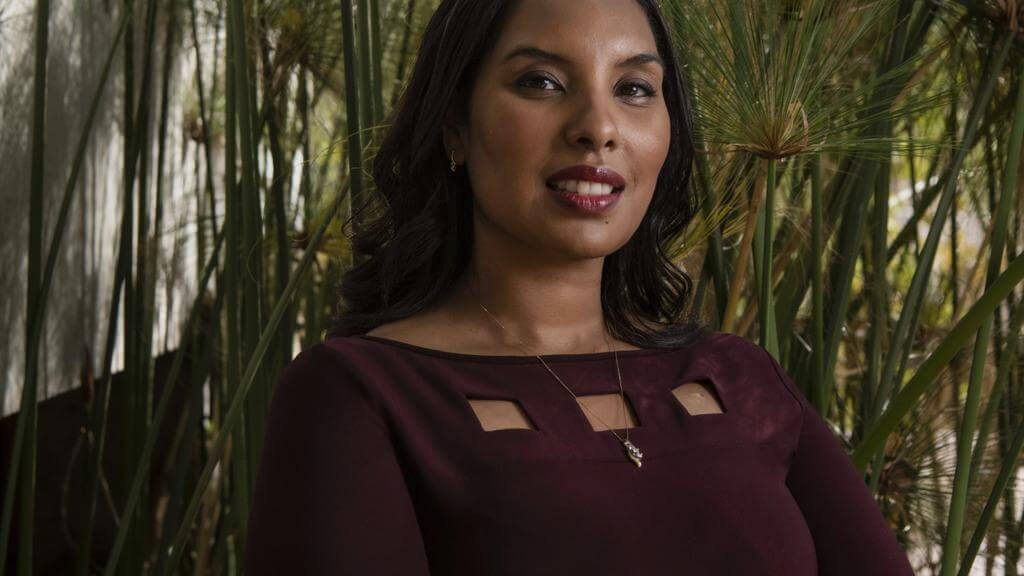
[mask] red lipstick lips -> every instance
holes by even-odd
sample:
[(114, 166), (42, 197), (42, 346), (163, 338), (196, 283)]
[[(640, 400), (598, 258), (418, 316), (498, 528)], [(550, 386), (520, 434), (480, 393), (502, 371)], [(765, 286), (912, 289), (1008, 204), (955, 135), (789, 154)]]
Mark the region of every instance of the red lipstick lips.
[[(560, 204), (581, 213), (591, 215), (602, 214), (612, 208), (619, 200), (625, 185), (625, 179), (612, 169), (585, 165), (577, 165), (562, 170), (549, 177), (546, 183), (555, 200)], [(611, 194), (582, 194), (559, 189), (554, 185), (559, 181), (567, 180), (584, 181), (605, 184), (614, 187)]]
[(608, 184), (612, 186), (616, 189), (624, 188), (626, 183), (624, 178), (611, 168), (599, 167), (595, 167), (587, 165), (577, 165), (559, 171), (548, 178), (547, 183), (549, 187), (553, 187), (554, 182), (562, 180), (580, 180)]

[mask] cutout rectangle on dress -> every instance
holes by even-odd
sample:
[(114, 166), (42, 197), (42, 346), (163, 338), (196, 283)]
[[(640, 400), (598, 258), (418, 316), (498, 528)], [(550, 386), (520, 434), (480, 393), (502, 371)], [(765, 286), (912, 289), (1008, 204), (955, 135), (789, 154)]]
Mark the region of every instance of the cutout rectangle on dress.
[(698, 416), (712, 414), (723, 414), (728, 413), (713, 385), (708, 379), (696, 379), (696, 380), (675, 386), (672, 390), (672, 394), (689, 416)]
[(467, 397), (467, 400), (483, 430), (488, 431), (511, 429), (537, 430), (536, 425), (525, 411), (517, 400), (473, 398)]
[[(604, 431), (610, 429), (620, 430), (628, 428), (634, 428), (639, 426), (635, 411), (628, 397), (624, 398), (619, 392), (577, 396), (577, 402), (581, 410), (594, 431)], [(625, 413), (625, 421), (622, 420)]]

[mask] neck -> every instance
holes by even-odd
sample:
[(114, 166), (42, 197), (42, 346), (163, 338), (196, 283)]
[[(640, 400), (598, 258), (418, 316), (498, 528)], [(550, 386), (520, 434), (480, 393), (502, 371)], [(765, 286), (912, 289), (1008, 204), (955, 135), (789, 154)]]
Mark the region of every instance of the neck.
[(600, 292), (603, 257), (565, 262), (544, 261), (534, 254), (505, 251), (498, 255), (475, 251), (468, 268), (457, 284), (453, 293), (463, 317), (469, 319), (477, 337), (504, 347), (519, 348), (523, 345), (539, 354), (573, 353), (608, 350), (608, 342), (615, 342), (606, 332)]

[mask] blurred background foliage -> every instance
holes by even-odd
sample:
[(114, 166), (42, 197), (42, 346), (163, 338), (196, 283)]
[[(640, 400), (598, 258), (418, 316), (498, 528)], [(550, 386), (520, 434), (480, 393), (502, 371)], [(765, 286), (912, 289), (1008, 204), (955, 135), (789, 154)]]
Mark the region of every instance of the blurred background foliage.
[[(0, 574), (228, 574), (241, 572), (249, 501), (262, 444), (263, 423), (279, 370), (301, 349), (323, 338), (339, 275), (352, 261), (349, 239), (360, 223), (352, 208), (375, 189), (366, 172), (390, 111), (407, 80), (423, 28), (440, 0), (99, 0), (91, 2), (0, 0), (0, 224), (6, 232), (0, 248), (0, 316), (9, 328), (0, 352), (2, 488)], [(1024, 319), (1021, 152), (1024, 129), (1024, 3), (1011, 0), (661, 0), (693, 93), (697, 157), (692, 189), (704, 208), (671, 253), (698, 282), (694, 303), (716, 329), (746, 336), (774, 354), (843, 441), (920, 574), (1019, 574), (1024, 526), (1019, 458), (1024, 438), (1024, 369), (1019, 356)]]

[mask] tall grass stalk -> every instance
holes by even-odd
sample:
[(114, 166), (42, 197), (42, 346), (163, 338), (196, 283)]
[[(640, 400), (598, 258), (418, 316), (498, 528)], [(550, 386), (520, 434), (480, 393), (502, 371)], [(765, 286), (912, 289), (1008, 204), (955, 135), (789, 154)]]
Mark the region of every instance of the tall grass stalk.
[[(234, 59), (230, 78), (234, 85), (241, 164), (241, 185), (238, 189), (241, 232), (238, 260), (228, 265), (240, 266), (237, 285), (241, 298), (240, 318), (241, 348), (240, 358), (243, 362), (250, 356), (262, 325), (262, 253), (260, 249), (263, 234), (260, 213), (257, 143), (257, 112), (252, 104), (256, 101), (255, 90), (250, 73), (247, 16), (243, 0), (231, 0), (228, 4), (228, 14), (231, 24), (228, 37)], [(237, 467), (232, 473), (232, 488), (235, 498), (232, 513), (236, 526), (234, 543), (237, 554), (243, 557), (248, 520), (249, 488), (255, 475), (255, 460), (259, 453), (260, 438), (256, 431), (260, 428), (264, 414), (262, 407), (265, 395), (262, 386), (257, 385), (255, 397), (247, 404), (246, 417), (239, 429), (238, 444), (234, 447)]]
[[(987, 533), (997, 505), (1002, 501), (1012, 504), (1012, 498), (1003, 499), (1007, 494), (1006, 489), (1018, 465), (1024, 436), (1024, 416), (1017, 414), (1014, 434), (1004, 455), (1003, 462), (998, 475), (991, 489), (959, 566), (958, 576), (967, 576), (970, 572), (976, 556)], [(1000, 403), (1003, 387), (1009, 384), (1008, 380), (1011, 364), (1019, 357), (1020, 333), (1024, 320), (1024, 307), (1018, 304), (1007, 324), (1008, 328), (1004, 351), (997, 367), (997, 372), (993, 385), (993, 392), (986, 407), (986, 416), (980, 429), (976, 446), (983, 446), (988, 434), (986, 425), (993, 420)], [(972, 455), (972, 469), (970, 477), (974, 478), (983, 452), (977, 447)], [(1012, 506), (1008, 509), (1014, 511)]]
[[(227, 257), (225, 261), (225, 310), (224, 329), (226, 349), (225, 362), (226, 394), (234, 394), (240, 387), (242, 352), (241, 348), (239, 303), (240, 269), (239, 260), (243, 258), (240, 240), (240, 197), (236, 170), (238, 150), (237, 131), (238, 120), (237, 69), (239, 65), (235, 37), (236, 22), (233, 8), (229, 4), (225, 27), (227, 36), (225, 44), (226, 57), (225, 106), (225, 207), (224, 224), (227, 247)], [(244, 507), (247, 493), (245, 482), (248, 472), (245, 456), (244, 421), (232, 433), (232, 447), (230, 466), (240, 481), (230, 483), (229, 494), (232, 509)], [(161, 562), (162, 576), (169, 568), (169, 562)]]
[[(952, 576), (956, 571), (964, 522), (964, 514), (967, 503), (972, 456), (974, 450), (982, 450), (985, 445), (973, 443), (981, 397), (982, 380), (987, 362), (989, 341), (991, 336), (993, 317), (989, 316), (983, 322), (976, 337), (966, 399), (958, 433), (956, 466), (943, 555), (942, 576)], [(1021, 153), (1021, 139), (1024, 134), (1024, 83), (1018, 82), (1018, 94), (1002, 188), (990, 235), (990, 248), (986, 278), (986, 286), (990, 286), (998, 276), (1002, 262), (1011, 208), (1016, 205), (1017, 179)]]
[[(153, 451), (165, 416), (170, 406), (170, 400), (184, 363), (187, 347), (180, 345), (175, 354), (162, 391), (146, 434), (141, 457), (134, 473), (122, 515), (127, 516), (131, 514), (138, 504), (143, 484), (148, 477)], [(183, 334), (192, 334), (196, 327), (199, 313), (202, 308), (207, 286), (217, 266), (224, 239), (224, 233), (222, 228), (216, 235), (211, 254), (197, 285), (197, 292), (184, 327)], [(116, 573), (121, 551), (129, 534), (129, 527), (127, 523), (121, 523), (118, 527), (104, 571), (104, 576), (112, 576)], [(199, 386), (200, 382), (193, 382), (192, 386)]]
[(761, 272), (759, 282), (760, 288), (758, 306), (760, 343), (771, 354), (777, 358), (779, 354), (778, 335), (776, 331), (772, 293), (773, 289), (773, 253), (772, 249), (773, 241), (773, 223), (775, 207), (776, 169), (776, 159), (769, 158), (764, 161), (765, 165), (766, 181), (764, 207), (762, 213), (763, 232), (759, 236), (761, 240)]
[(986, 319), (1024, 278), (1024, 255), (1019, 255), (1012, 260), (1001, 274), (991, 283), (986, 291), (967, 311), (920, 366), (905, 386), (897, 393), (874, 425), (869, 428), (851, 456), (854, 463), (862, 471), (876, 451), (881, 449), (886, 439), (903, 417), (907, 415), (937, 377), (948, 365), (953, 355), (963, 348)]
[[(917, 265), (898, 320), (890, 339), (890, 352), (887, 356), (880, 383), (879, 398), (886, 398), (896, 382), (901, 382), (906, 361), (913, 343), (908, 337), (916, 328), (927, 282), (931, 272), (942, 231), (957, 187), (957, 178), (949, 177), (946, 181), (932, 220), (926, 240), (917, 257)], [(998, 78), (1008, 55), (1013, 36), (1012, 32), (1006, 32), (994, 48), (990, 65), (974, 98), (964, 129), (964, 134), (949, 169), (950, 174), (957, 174), (969, 151), (973, 148), (982, 112), (990, 101)], [(873, 413), (878, 415), (884, 402), (878, 401), (873, 405)]]
[(811, 261), (812, 319), (811, 342), (812, 352), (810, 400), (820, 414), (827, 412), (826, 404), (828, 400), (824, 386), (824, 290), (823, 267), (824, 241), (822, 203), (821, 166), (821, 155), (814, 155), (810, 164), (811, 176)]
[[(44, 269), (35, 290), (29, 290), (29, 297), (33, 304), (29, 309), (34, 313), (27, 320), (26, 361), (26, 373), (32, 376), (27, 378), (16, 428), (12, 457), (9, 469), (9, 478), (17, 478), (22, 448), (29, 422), (21, 415), (28, 415), (35, 403), (34, 390), (28, 392), (37, 382), (38, 359), (50, 290), (60, 249), (62, 245), (68, 217), (74, 198), (74, 192), (84, 160), (89, 140), (110, 71), (113, 58), (124, 32), (125, 19), (122, 18), (102, 69), (96, 90), (91, 100), (79, 137), (51, 240)], [(15, 482), (6, 482), (3, 506), (3, 517), (0, 529), (0, 575), (5, 567)], [(42, 189), (42, 162), (38, 167), (33, 159), (32, 178), (31, 222), (36, 223), (37, 217), (41, 228), (41, 206), (36, 206), (37, 198), (41, 201)], [(41, 135), (38, 140), (38, 152), (41, 158), (44, 149)], [(32, 237), (42, 241), (42, 230), (33, 230)], [(34, 122), (43, 122), (43, 118), (34, 113)], [(34, 138), (33, 151), (35, 155), (37, 146)], [(42, 88), (45, 92), (45, 77)], [(45, 74), (45, 61), (42, 74)], [(31, 251), (38, 250), (36, 245)]]
[[(39, 298), (42, 259), (45, 145), (45, 133), (48, 38), (50, 11), (49, 0), (37, 0), (35, 14), (35, 65), (33, 87), (33, 107), (29, 216), (28, 265), (26, 284), (25, 340), (26, 344), (25, 375), (16, 435), (17, 446), (6, 484), (9, 493), (16, 484), (19, 495), (19, 550), (17, 568), (19, 575), (28, 576), (32, 573), (35, 494), (37, 423), (38, 345), (31, 345), (37, 331), (41, 333), (43, 327), (36, 324), (37, 311), (45, 305)], [(3, 525), (0, 529), (0, 576), (5, 573), (11, 504), (5, 493), (4, 517)], [(18, 470), (22, 450), (26, 461)]]
[(229, 407), (224, 417), (222, 425), (215, 439), (207, 461), (183, 515), (170, 550), (166, 551), (169, 557), (167, 568), (171, 573), (175, 571), (185, 547), (200, 501), (208, 486), (215, 466), (220, 462), (226, 446), (228, 437), (239, 423), (248, 392), (255, 381), (256, 374), (261, 365), (264, 354), (272, 341), (277, 327), (300, 281), (313, 260), (316, 252), (344, 197), (347, 190), (347, 185), (337, 195), (324, 219), (311, 238), (304, 254), (287, 286), (284, 296), (275, 305), (253, 354), (249, 359), (241, 379), (240, 385), (231, 398)]
[[(345, 93), (345, 118), (347, 134), (347, 150), (349, 181), (349, 203), (354, 209), (363, 205), (364, 183), (368, 176), (363, 169), (363, 150), (362, 131), (364, 114), (361, 102), (366, 99), (364, 91), (369, 91), (369, 86), (360, 83), (357, 75), (360, 60), (357, 56), (355, 46), (355, 19), (353, 15), (352, 0), (340, 0), (340, 8), (341, 12), (345, 86), (349, 87)], [(358, 235), (359, 223), (358, 218), (353, 218), (353, 231)]]

